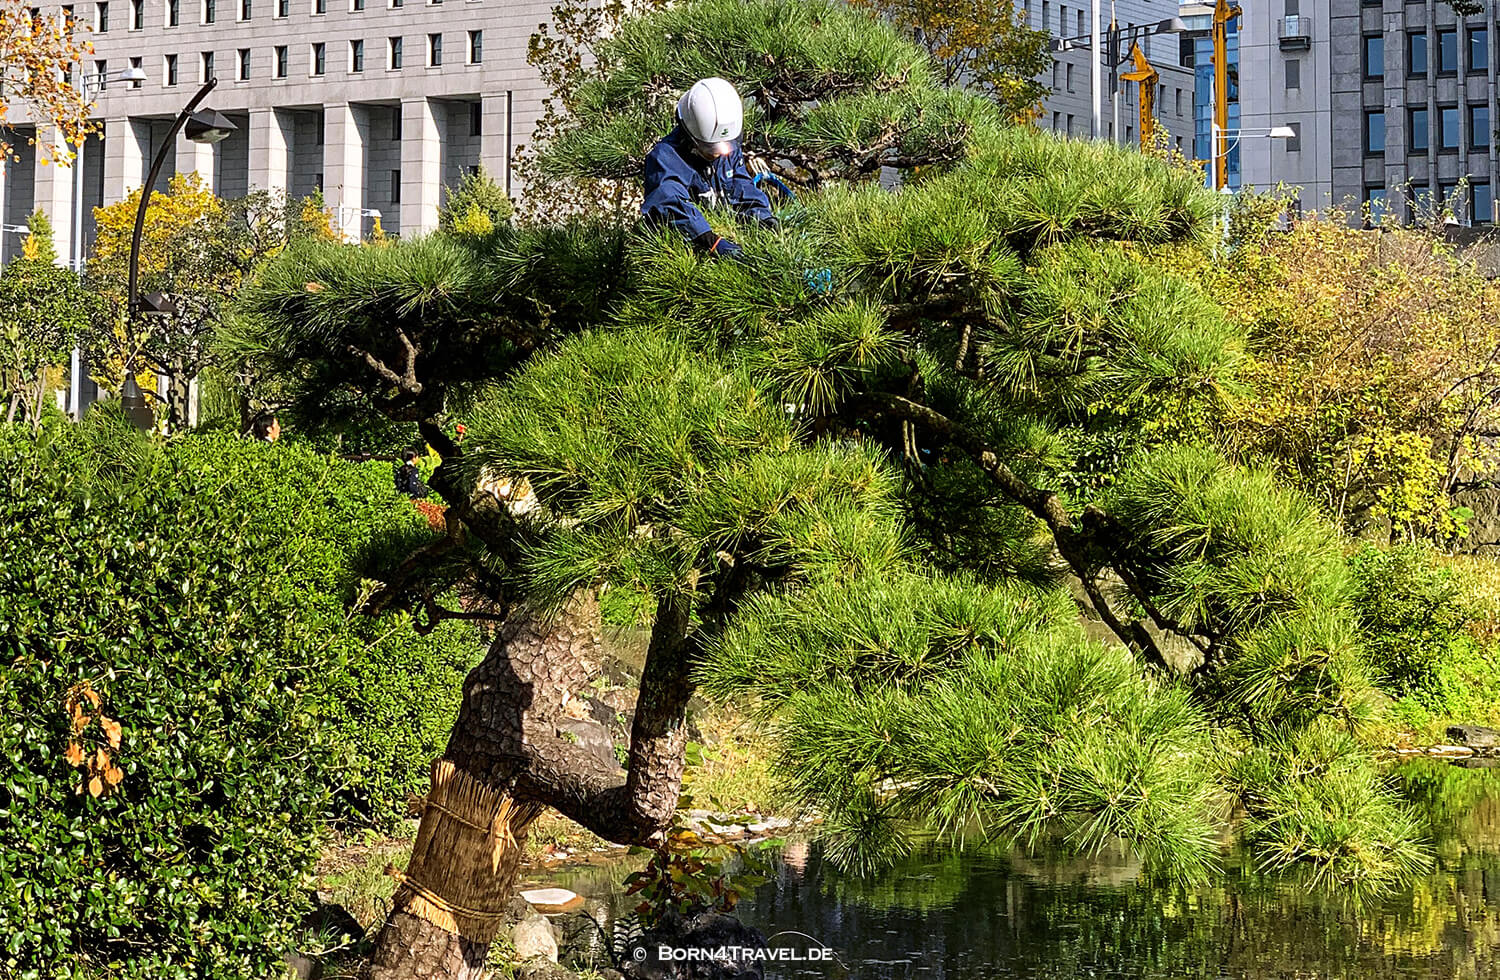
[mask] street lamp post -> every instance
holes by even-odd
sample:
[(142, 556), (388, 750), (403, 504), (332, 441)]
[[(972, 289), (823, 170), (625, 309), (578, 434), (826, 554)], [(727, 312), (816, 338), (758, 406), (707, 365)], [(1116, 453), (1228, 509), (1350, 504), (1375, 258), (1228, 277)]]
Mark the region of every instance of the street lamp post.
[(1099, 139), (1103, 132), (1102, 118), (1103, 70), (1105, 62), (1109, 64), (1115, 137), (1120, 140), (1118, 95), (1119, 81), (1119, 68), (1129, 57), (1130, 45), (1153, 35), (1164, 34), (1179, 34), (1187, 31), (1187, 25), (1178, 17), (1174, 16), (1163, 20), (1154, 25), (1140, 25), (1122, 31), (1112, 17), (1107, 37), (1102, 36), (1098, 0), (1094, 0), (1094, 24), (1089, 33), (1053, 39), (1048, 43), (1051, 53), (1061, 53), (1080, 48), (1086, 48), (1096, 54), (1092, 59), (1090, 76), (1092, 89), (1092, 138)]
[[(336, 207), (338, 218), (340, 238), (344, 240), (348, 238), (348, 223), (344, 215), (348, 211), (351, 219), (358, 221), (363, 218), (370, 217), (378, 220), (382, 218), (382, 212), (377, 209), (363, 208), (351, 205), (340, 205)], [(356, 239), (362, 239), (362, 221), (356, 235)]]
[[(128, 263), (127, 324), (133, 325), (139, 313), (169, 314), (174, 311), (169, 299), (158, 292), (148, 296), (145, 310), (138, 299), (138, 270), (141, 241), (148, 204), (169, 148), (174, 147), (177, 134), (185, 129), (189, 140), (201, 143), (217, 143), (228, 137), (237, 128), (233, 122), (214, 110), (197, 111), (198, 107), (217, 84), (217, 79), (211, 76), (178, 115), (155, 156), (141, 191), (132, 234)], [(148, 429), (154, 425), (154, 417), (135, 379), (134, 359), (126, 358), (120, 405), (139, 428)]]
[(1229, 237), (1230, 207), (1234, 192), (1228, 185), (1227, 169), (1229, 153), (1245, 138), (1260, 138), (1276, 140), (1285, 140), (1294, 138), (1297, 132), (1287, 125), (1274, 127), (1265, 132), (1221, 129), (1215, 121), (1211, 121), (1211, 139), (1216, 150), (1222, 145), (1223, 152), (1211, 154), (1210, 184), (1218, 189), (1223, 198), (1222, 237), (1226, 243)]

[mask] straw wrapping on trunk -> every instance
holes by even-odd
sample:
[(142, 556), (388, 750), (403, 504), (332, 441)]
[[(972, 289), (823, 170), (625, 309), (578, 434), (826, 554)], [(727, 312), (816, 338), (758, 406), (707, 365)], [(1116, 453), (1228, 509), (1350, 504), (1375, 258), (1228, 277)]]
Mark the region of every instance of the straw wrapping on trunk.
[(433, 764), (431, 788), (427, 796), (408, 868), (404, 873), (391, 866), (386, 871), (399, 882), (393, 906), (442, 929), (482, 944), (494, 940), (513, 886), (526, 829), (543, 809), (539, 804), (518, 801), (462, 772), (450, 760), (440, 759)]

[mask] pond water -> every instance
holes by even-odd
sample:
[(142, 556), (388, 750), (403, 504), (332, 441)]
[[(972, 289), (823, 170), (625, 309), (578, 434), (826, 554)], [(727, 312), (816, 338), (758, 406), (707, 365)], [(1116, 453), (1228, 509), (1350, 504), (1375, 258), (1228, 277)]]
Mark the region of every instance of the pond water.
[[(1238, 850), (1227, 853), (1225, 872), (1210, 885), (1189, 889), (1147, 881), (1127, 852), (1117, 851), (1086, 860), (1054, 861), (991, 848), (927, 849), (877, 877), (863, 879), (838, 873), (814, 846), (792, 843), (778, 856), (776, 877), (740, 903), (736, 915), (768, 936), (792, 929), (835, 951), (840, 962), (767, 965), (767, 978), (856, 978), (860, 980), (989, 980), (1015, 978), (1500, 978), (1500, 769), (1466, 768), (1423, 759), (1396, 770), (1409, 796), (1426, 813), (1437, 858), (1436, 868), (1399, 895), (1361, 906), (1283, 878), (1260, 876)], [(561, 883), (589, 897), (590, 912), (606, 926), (635, 903), (620, 893), (621, 866), (567, 871)], [(810, 940), (783, 934), (770, 945), (806, 949)]]

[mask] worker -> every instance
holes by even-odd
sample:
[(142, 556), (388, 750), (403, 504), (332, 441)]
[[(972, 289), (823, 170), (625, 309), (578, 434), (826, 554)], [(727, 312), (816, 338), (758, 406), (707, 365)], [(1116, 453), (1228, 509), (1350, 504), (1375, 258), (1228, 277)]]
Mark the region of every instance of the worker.
[(773, 228), (777, 222), (765, 193), (757, 186), (747, 168), (740, 144), (744, 108), (733, 84), (717, 76), (698, 81), (678, 100), (675, 128), (653, 148), (646, 158), (644, 170), (645, 198), (641, 211), (648, 223), (663, 223), (682, 233), (703, 251), (718, 257), (740, 257), (744, 252), (736, 242), (714, 234), (699, 204), (730, 206), (740, 219)]

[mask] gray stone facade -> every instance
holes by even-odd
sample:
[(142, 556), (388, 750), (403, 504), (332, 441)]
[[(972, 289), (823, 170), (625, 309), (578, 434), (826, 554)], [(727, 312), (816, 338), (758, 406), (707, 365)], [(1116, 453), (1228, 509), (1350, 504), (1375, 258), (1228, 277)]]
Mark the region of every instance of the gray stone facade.
[[(1052, 90), (1036, 123), (1041, 128), (1079, 138), (1091, 136), (1092, 98), (1089, 50), (1077, 49), (1056, 54), (1053, 70), (1040, 80)], [(1193, 88), (1193, 71), (1181, 63), (1179, 40), (1174, 34), (1147, 37), (1142, 50), (1161, 76), (1157, 97), (1156, 119), (1171, 132), (1173, 143), (1187, 153), (1191, 152)], [(1089, 32), (1090, 0), (1017, 0), (1017, 8), (1033, 29), (1044, 30), (1059, 38), (1085, 35)], [(1119, 130), (1116, 134), (1109, 88), (1108, 66), (1102, 69), (1104, 92), (1102, 138), (1127, 143), (1138, 142), (1138, 85), (1122, 82), (1123, 96), (1118, 102)], [(1177, 0), (1115, 0), (1115, 15), (1121, 25), (1154, 25), (1177, 14)], [(1101, 32), (1109, 27), (1110, 0), (1101, 3)]]
[[(92, 238), (92, 208), (120, 200), (141, 184), (172, 120), (211, 72), (220, 80), (204, 105), (226, 114), (240, 129), (220, 144), (204, 147), (179, 136), (166, 158), (163, 175), (196, 172), (220, 195), (237, 196), (257, 187), (303, 197), (319, 186), (348, 236), (369, 232), (376, 210), (386, 231), (400, 235), (433, 229), (442, 188), (478, 165), (515, 193), (513, 165), (517, 148), (529, 141), (545, 92), (525, 57), (529, 37), (551, 14), (548, 0), (109, 0), (41, 8), (46, 16), (70, 8), (80, 23), (91, 25), (95, 51), (84, 73), (116, 72), (138, 64), (148, 75), (143, 84), (108, 83), (95, 106), (103, 131), (88, 140), (84, 156), (82, 200), (77, 202), (72, 169), (38, 165), (29, 146), (4, 175), (4, 224), (20, 224), (35, 206), (46, 210), (53, 221), (58, 251), (65, 258), (73, 254), (73, 219), (81, 202), (84, 245)], [(0, 258), (14, 255), (20, 240), (13, 232), (0, 241)], [(12, 118), (20, 137), (55, 138)]]

